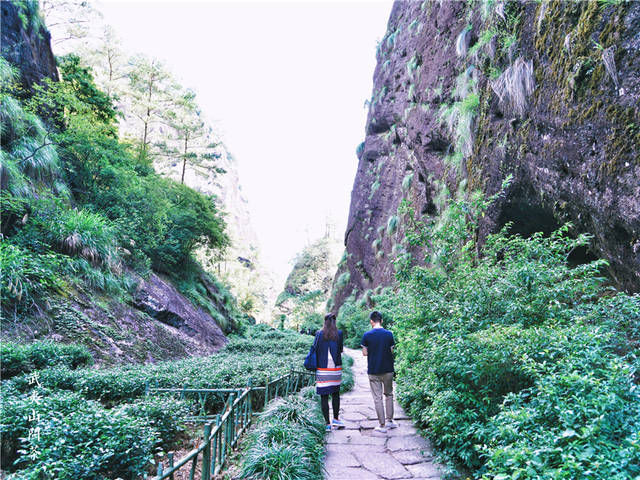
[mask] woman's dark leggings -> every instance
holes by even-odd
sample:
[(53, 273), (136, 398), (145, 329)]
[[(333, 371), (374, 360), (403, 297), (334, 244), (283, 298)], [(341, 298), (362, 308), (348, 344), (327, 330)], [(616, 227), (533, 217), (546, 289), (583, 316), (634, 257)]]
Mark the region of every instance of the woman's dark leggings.
[[(328, 400), (329, 394), (321, 395), (321, 407), (323, 415), (325, 419), (326, 424), (330, 424), (329, 415), (329, 404)], [(331, 394), (332, 398), (332, 405), (333, 415), (336, 420), (339, 416), (340, 404), (340, 392), (336, 392)]]

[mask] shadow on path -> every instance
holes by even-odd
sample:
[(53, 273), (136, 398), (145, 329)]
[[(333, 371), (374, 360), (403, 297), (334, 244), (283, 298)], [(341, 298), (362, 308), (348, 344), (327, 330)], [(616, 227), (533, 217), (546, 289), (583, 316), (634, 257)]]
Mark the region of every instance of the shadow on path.
[(355, 384), (353, 390), (341, 396), (341, 409), (340, 416), (346, 425), (345, 429), (333, 431), (327, 435), (325, 466), (326, 470), (325, 480), (330, 480), (427, 479), (433, 480), (441, 478), (437, 464), (433, 462), (431, 445), (425, 438), (421, 437), (398, 403), (395, 403), (395, 420), (400, 426), (384, 434), (372, 430), (378, 423), (369, 387), (366, 359), (359, 350), (344, 349), (346, 353), (354, 358), (353, 372)]

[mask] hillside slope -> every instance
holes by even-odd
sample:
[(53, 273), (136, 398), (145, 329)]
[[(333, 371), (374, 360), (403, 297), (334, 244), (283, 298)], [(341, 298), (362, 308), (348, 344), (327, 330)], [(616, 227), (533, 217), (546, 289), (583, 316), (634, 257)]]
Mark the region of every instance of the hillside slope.
[(86, 345), (100, 363), (141, 362), (213, 353), (226, 343), (225, 333), (236, 328), (241, 318), (232, 295), (192, 259), (191, 248), (205, 242), (215, 251), (225, 244), (224, 223), (209, 198), (160, 177), (147, 166), (136, 163), (124, 145), (115, 140), (114, 113), (107, 96), (95, 88), (90, 72), (66, 62), (65, 75), (75, 75), (77, 80), (60, 82), (50, 45), (50, 36), (34, 2), (2, 2), (2, 129), (2, 240), (0, 251), (2, 270), (2, 337), (25, 341), (45, 338)]
[(590, 250), (575, 251), (571, 257), (577, 264), (595, 257), (609, 261), (608, 273), (615, 286), (632, 292), (640, 290), (640, 162), (640, 113), (637, 108), (640, 91), (640, 2), (564, 2), (547, 0), (540, 2), (417, 2), (395, 1), (386, 33), (379, 45), (365, 140), (358, 150), (359, 163), (353, 189), (345, 244), (349, 256), (335, 277), (334, 296), (338, 307), (354, 291), (361, 297), (366, 291), (391, 283), (394, 277), (393, 261), (408, 249), (404, 238), (407, 210), (397, 211), (403, 200), (410, 202), (417, 219), (437, 219), (446, 208), (448, 196), (464, 196), (478, 190), (490, 196), (498, 191), (506, 177), (512, 176), (511, 184), (481, 220), (478, 230), (479, 240), (511, 221), (514, 233), (550, 232), (566, 221), (573, 222), (573, 233), (586, 232), (594, 235)]

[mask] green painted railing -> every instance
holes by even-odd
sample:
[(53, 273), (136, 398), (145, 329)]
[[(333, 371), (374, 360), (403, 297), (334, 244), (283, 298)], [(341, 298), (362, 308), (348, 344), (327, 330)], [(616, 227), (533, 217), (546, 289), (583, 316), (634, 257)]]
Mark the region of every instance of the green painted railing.
[[(221, 471), (230, 452), (237, 444), (239, 438), (250, 426), (254, 409), (254, 400), (259, 399), (262, 408), (275, 398), (292, 394), (314, 382), (314, 372), (291, 370), (289, 373), (273, 380), (267, 379), (264, 386), (248, 386), (243, 389), (210, 389), (164, 388), (148, 389), (148, 394), (161, 393), (171, 393), (179, 395), (183, 398), (188, 395), (195, 395), (200, 400), (202, 416), (186, 419), (186, 421), (204, 421), (202, 443), (179, 460), (175, 460), (172, 452), (167, 455), (166, 466), (164, 461), (157, 464), (157, 473), (153, 480), (174, 480), (174, 474), (185, 467), (189, 469), (189, 480), (194, 480), (199, 460), (201, 465), (201, 480), (209, 480)], [(228, 395), (222, 413), (211, 416), (206, 415), (204, 408), (207, 395)]]

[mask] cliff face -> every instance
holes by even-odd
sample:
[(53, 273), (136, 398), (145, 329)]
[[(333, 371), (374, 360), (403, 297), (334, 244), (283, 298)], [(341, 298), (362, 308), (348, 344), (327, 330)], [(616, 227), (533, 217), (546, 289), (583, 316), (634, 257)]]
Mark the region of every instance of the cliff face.
[[(269, 322), (271, 313), (271, 308), (276, 296), (274, 281), (270, 273), (261, 263), (258, 238), (252, 226), (248, 202), (243, 194), (236, 159), (226, 150), (225, 146), (213, 137), (210, 142), (218, 145), (212, 151), (215, 157), (195, 164), (188, 165), (185, 174), (185, 184), (205, 194), (216, 196), (219, 208), (224, 212), (231, 244), (222, 259), (206, 249), (199, 251), (198, 257), (207, 270), (224, 280), (229, 286), (244, 312), (254, 317), (261, 322)], [(157, 171), (174, 179), (180, 181), (182, 163), (176, 160), (171, 162), (157, 162), (155, 166)]]
[(24, 2), (24, 7), (9, 1), (0, 2), (2, 25), (0, 32), (1, 53), (4, 58), (19, 68), (22, 75), (23, 84), (28, 88), (35, 83), (46, 77), (58, 81), (58, 74), (55, 59), (50, 46), (50, 34), (41, 21), (37, 11), (29, 11), (29, 2)]
[(437, 217), (443, 210), (447, 191), (467, 195), (476, 189), (490, 195), (498, 191), (508, 174), (514, 177), (504, 196), (492, 205), (478, 228), (480, 239), (508, 222), (514, 222), (512, 231), (526, 235), (536, 231), (547, 232), (570, 220), (576, 232), (589, 232), (594, 236), (591, 251), (576, 253), (576, 262), (595, 256), (609, 260), (611, 281), (630, 292), (640, 290), (640, 114), (637, 108), (640, 90), (640, 2), (566, 2), (545, 0), (532, 2), (395, 2), (386, 33), (380, 44), (365, 139), (358, 151), (359, 163), (353, 190), (345, 240), (348, 256), (335, 277), (334, 298), (338, 307), (354, 291), (358, 294), (393, 281), (392, 260), (402, 251), (403, 219), (396, 211), (403, 198), (411, 202), (419, 217)]
[(277, 298), (272, 317), (273, 324), (277, 326), (281, 325), (301, 331), (313, 333), (322, 326), (326, 303), (329, 298), (337, 264), (343, 249), (339, 240), (326, 237), (318, 240), (305, 247), (296, 257), (294, 265), (285, 282), (284, 288)]

